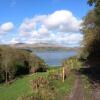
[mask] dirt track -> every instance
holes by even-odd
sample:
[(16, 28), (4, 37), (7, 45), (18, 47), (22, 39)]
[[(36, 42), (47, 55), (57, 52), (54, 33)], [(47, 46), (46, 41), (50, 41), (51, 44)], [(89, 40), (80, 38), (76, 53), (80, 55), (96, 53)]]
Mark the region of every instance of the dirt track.
[[(77, 75), (77, 78), (75, 82), (74, 87), (70, 95), (69, 94), (69, 99), (65, 99), (68, 100), (86, 100), (85, 95), (85, 91), (83, 86), (82, 79), (81, 75)], [(100, 84), (94, 83), (96, 84), (93, 84), (92, 92), (91, 96), (91, 100), (100, 100)]]
[(95, 83), (93, 86), (92, 97), (93, 95), (93, 100), (100, 100), (100, 84)]
[(83, 88), (81, 76), (77, 76), (77, 78), (75, 82), (74, 88), (73, 88), (72, 92), (69, 97), (69, 100), (84, 100), (84, 88)]

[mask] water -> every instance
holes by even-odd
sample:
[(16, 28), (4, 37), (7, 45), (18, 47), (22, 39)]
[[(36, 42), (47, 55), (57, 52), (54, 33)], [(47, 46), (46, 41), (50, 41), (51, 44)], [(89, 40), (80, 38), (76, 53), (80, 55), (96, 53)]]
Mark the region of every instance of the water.
[(63, 60), (72, 56), (76, 55), (78, 53), (75, 51), (48, 51), (42, 52), (38, 51), (34, 53), (36, 53), (36, 55), (45, 60), (46, 64), (48, 64), (50, 66), (60, 66), (61, 65)]

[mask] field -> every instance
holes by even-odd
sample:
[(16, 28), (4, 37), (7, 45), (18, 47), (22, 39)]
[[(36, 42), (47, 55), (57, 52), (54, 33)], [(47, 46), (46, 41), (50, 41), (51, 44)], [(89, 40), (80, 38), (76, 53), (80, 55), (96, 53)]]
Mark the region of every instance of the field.
[[(48, 72), (37, 73), (29, 75), (23, 76), (19, 78), (18, 78), (12, 83), (10, 85), (0, 84), (0, 100), (17, 100), (17, 98), (24, 95), (28, 95), (28, 94), (32, 93), (32, 88), (30, 84), (30, 81), (36, 79), (38, 77), (42, 76), (46, 78), (50, 73), (50, 72), (54, 71), (52, 72), (59, 72), (57, 71), (61, 70), (61, 68), (52, 68), (47, 71)], [(72, 75), (68, 75), (70, 76), (66, 78), (65, 82), (62, 82), (62, 79), (58, 80), (54, 80), (53, 83), (54, 86), (57, 90), (57, 98), (59, 98), (59, 100), (62, 100), (60, 99), (64, 97), (64, 96), (69, 94), (73, 86), (75, 80), (75, 76), (74, 74), (70, 74)]]

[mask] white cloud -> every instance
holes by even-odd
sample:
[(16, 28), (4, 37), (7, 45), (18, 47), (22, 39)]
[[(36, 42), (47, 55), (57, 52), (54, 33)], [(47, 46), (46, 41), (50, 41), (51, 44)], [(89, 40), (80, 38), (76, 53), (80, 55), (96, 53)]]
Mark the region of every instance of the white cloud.
[[(46, 43), (44, 42), (49, 43), (56, 43), (63, 44), (67, 46), (75, 46), (79, 45), (81, 40), (82, 40), (83, 37), (79, 30), (80, 30), (80, 24), (82, 21), (76, 18), (70, 11), (66, 10), (58, 10), (60, 11), (55, 11), (55, 12), (51, 14), (45, 15), (34, 16), (33, 18), (26, 18), (20, 25), (18, 31), (19, 33), (16, 38), (14, 36), (10, 41), (10, 43), (17, 43), (21, 42), (30, 43), (39, 43), (41, 42)], [(0, 26), (0, 33), (5, 33), (12, 30), (14, 27), (13, 23), (9, 22), (5, 23)]]
[(79, 27), (81, 20), (79, 20), (75, 17), (74, 16), (70, 11), (62, 10), (58, 11), (57, 11), (53, 13), (52, 14), (47, 16), (47, 18), (45, 18), (45, 20), (43, 22), (46, 27), (50, 29), (54, 29), (55, 31), (55, 29), (62, 32), (75, 32), (79, 31), (80, 25)]
[(50, 33), (50, 35), (49, 36), (45, 36), (41, 38), (42, 37), (36, 36), (28, 38), (27, 39), (27, 43), (42, 43), (40, 42), (46, 43), (44, 42), (49, 43), (55, 43), (62, 44), (68, 46), (72, 46), (70, 45), (77, 46), (78, 45), (79, 46), (81, 41), (83, 37), (83, 35), (79, 33), (75, 34), (77, 33), (68, 33), (70, 34), (61, 33), (53, 34), (55, 33)]
[(9, 42), (12, 44), (20, 43), (20, 39), (13, 37), (15, 38), (12, 38)]
[(0, 34), (6, 33), (10, 31), (14, 28), (14, 26), (12, 22), (7, 22), (1, 25), (0, 26)]
[(20, 35), (25, 36), (29, 35), (31, 31), (32, 32), (34, 30), (36, 25), (34, 24), (37, 24), (33, 21), (29, 19), (25, 19), (23, 23), (20, 25), (19, 29)]
[(48, 34), (48, 29), (43, 26), (42, 25), (41, 28), (40, 27), (38, 31), (39, 33), (40, 34), (44, 35)]
[(27, 18), (20, 26), (20, 33), (23, 34), (29, 34), (29, 30), (30, 31), (36, 30), (37, 26), (38, 28), (42, 28), (40, 27), (43, 26), (48, 30), (50, 31), (63, 32), (78, 32), (80, 28), (80, 26), (81, 20), (78, 20), (70, 11), (64, 10), (59, 10), (61, 11), (56, 11), (53, 13), (48, 15), (44, 15), (36, 16), (31, 19), (29, 19)]

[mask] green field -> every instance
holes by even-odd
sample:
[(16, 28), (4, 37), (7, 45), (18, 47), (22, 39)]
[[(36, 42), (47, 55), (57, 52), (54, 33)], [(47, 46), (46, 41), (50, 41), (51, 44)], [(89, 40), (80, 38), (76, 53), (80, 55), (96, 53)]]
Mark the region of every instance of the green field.
[[(10, 85), (0, 84), (0, 100), (17, 100), (17, 98), (23, 95), (26, 95), (32, 93), (32, 89), (30, 83), (30, 81), (35, 79), (36, 78), (40, 76), (47, 77), (52, 70), (55, 72), (60, 70), (60, 68), (58, 68), (52, 69), (54, 68), (50, 69), (46, 72), (41, 73), (37, 73), (30, 75), (28, 75), (18, 78), (11, 84)], [(53, 83), (54, 85), (57, 89), (58, 94), (59, 94), (58, 96), (59, 100), (61, 100), (60, 97), (61, 99), (64, 95), (68, 95), (70, 92), (73, 86), (75, 80), (75, 76), (74, 74), (70, 74), (68, 78), (67, 77), (65, 81), (63, 84), (62, 80), (55, 80)]]

